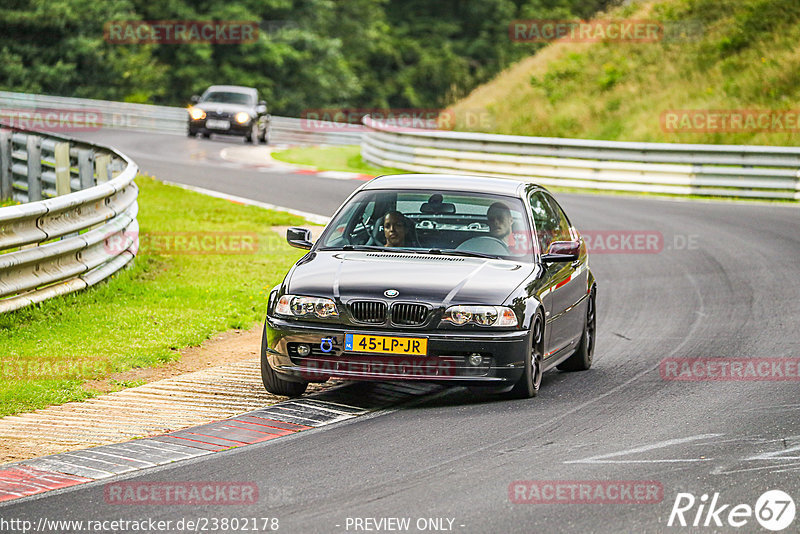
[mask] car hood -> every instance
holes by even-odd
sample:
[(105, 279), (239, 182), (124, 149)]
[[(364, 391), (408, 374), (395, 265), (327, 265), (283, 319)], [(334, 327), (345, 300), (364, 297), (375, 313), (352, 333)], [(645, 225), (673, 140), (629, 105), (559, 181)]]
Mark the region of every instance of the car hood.
[(394, 301), (421, 301), (435, 306), (464, 303), (501, 305), (531, 272), (534, 265), (509, 261), (457, 256), (375, 252), (341, 252), (323, 251), (314, 252), (295, 266), (286, 278), (286, 293), (315, 296), (332, 296), (345, 301), (361, 298), (373, 298), (388, 300), (383, 293), (391, 288), (399, 293)]
[(239, 104), (223, 103), (204, 102), (196, 104), (193, 106), (207, 112), (218, 112), (234, 114), (241, 111), (253, 114), (254, 110), (248, 106)]

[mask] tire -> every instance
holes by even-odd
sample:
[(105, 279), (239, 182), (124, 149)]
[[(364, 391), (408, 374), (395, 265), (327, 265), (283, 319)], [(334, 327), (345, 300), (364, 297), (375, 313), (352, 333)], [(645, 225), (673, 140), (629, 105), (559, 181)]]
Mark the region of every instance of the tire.
[(266, 331), (266, 324), (262, 334), (261, 359), (261, 374), (263, 384), (267, 392), (277, 395), (292, 397), (299, 397), (307, 390), (308, 382), (295, 382), (282, 379), (271, 367), (268, 361), (266, 348), (267, 344)]
[(592, 364), (596, 334), (596, 299), (595, 290), (593, 289), (589, 296), (584, 329), (579, 345), (574, 354), (562, 363), (556, 367), (560, 370), (570, 372), (588, 370)]
[(269, 127), (265, 127), (264, 131), (262, 132), (264, 133), (259, 136), (259, 142), (262, 144), (268, 144), (269, 142), (269, 134), (268, 136), (269, 131)]
[(189, 129), (187, 133), (188, 137), (193, 138), (195, 138), (197, 135), (197, 131)]
[(201, 134), (204, 139), (209, 139), (211, 136), (211, 134), (206, 132), (204, 132)]
[(542, 314), (538, 311), (531, 324), (530, 337), (530, 347), (526, 354), (525, 367), (522, 377), (514, 386), (509, 393), (509, 397), (520, 399), (532, 398), (537, 396), (541, 385), (542, 377), (542, 364), (544, 348), (544, 322)]
[(250, 130), (250, 131), (246, 139), (247, 142), (254, 145), (258, 144), (258, 137), (259, 135), (257, 123), (254, 120)]

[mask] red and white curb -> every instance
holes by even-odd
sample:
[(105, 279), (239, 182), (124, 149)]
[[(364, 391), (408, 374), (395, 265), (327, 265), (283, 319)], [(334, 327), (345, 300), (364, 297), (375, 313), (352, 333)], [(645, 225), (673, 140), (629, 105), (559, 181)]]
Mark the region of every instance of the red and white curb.
[(104, 445), (0, 466), (0, 506), (51, 491), (101, 480), (136, 471), (264, 442), (347, 420), (440, 391), (444, 387), (428, 384), (358, 383), (334, 388), (304, 398), (289, 400), (227, 419), (161, 435), (118, 444)]
[(229, 147), (221, 150), (219, 156), (224, 161), (223, 165), (235, 168), (240, 168), (265, 172), (290, 173), (327, 179), (368, 181), (376, 176), (372, 175), (341, 171), (321, 171), (316, 169), (278, 161), (271, 158), (271, 151), (289, 147), (287, 146), (258, 147), (254, 152), (253, 147)]
[(317, 177), (324, 178), (342, 180), (352, 180), (369, 181), (375, 177), (371, 175), (340, 171), (321, 171), (302, 169), (294, 169), (294, 174), (312, 175)]

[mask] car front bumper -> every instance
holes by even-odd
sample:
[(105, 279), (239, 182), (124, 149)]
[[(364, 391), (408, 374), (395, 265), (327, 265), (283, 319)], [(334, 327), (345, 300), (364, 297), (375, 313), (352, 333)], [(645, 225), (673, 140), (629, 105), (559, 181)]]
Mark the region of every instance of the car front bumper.
[[(268, 364), (286, 380), (323, 381), (333, 377), (355, 380), (411, 380), (441, 382), (457, 385), (481, 385), (502, 387), (517, 382), (522, 374), (528, 345), (528, 331), (437, 331), (360, 329), (354, 326), (310, 324), (267, 317), (266, 324), (267, 339), (266, 348)], [(400, 337), (423, 337), (427, 339), (427, 356), (406, 356), (343, 351), (345, 333)], [(480, 365), (469, 365), (468, 356), (479, 353), (482, 357)], [(311, 353), (301, 357), (297, 348), (302, 344), (307, 345)]]
[(250, 132), (252, 127), (252, 120), (243, 124), (239, 123), (232, 119), (229, 120), (229, 128), (225, 129), (217, 128), (208, 128), (206, 125), (206, 119), (200, 120), (189, 120), (189, 131), (194, 134), (200, 133), (203, 134), (210, 134), (247, 136)]

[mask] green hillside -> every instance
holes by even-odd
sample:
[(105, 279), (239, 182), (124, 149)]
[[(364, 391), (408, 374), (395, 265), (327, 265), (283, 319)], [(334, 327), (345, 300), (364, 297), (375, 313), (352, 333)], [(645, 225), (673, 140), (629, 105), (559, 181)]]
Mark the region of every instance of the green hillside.
[[(607, 40), (602, 42), (553, 42), (533, 56), (515, 64), (453, 107), (461, 129), (524, 135), (667, 142), (797, 145), (800, 138), (800, 4), (797, 0), (659, 0), (629, 5), (608, 13), (605, 19), (654, 20), (663, 25), (664, 37), (651, 42), (625, 42)], [(727, 110), (748, 110), (731, 129), (729, 121), (738, 119)], [(700, 110), (690, 115), (681, 113), (668, 115), (672, 110)], [(464, 122), (466, 116), (483, 125), (476, 127)], [(698, 127), (711, 131), (687, 131)]]

